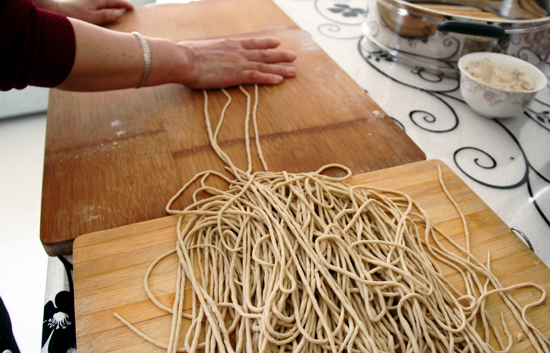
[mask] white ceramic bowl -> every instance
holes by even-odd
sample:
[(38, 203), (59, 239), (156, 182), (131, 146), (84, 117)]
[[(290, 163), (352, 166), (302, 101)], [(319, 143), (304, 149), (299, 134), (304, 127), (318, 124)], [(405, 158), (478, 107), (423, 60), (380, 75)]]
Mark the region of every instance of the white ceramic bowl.
[[(519, 115), (527, 108), (537, 93), (547, 85), (547, 79), (544, 73), (532, 64), (518, 58), (508, 55), (496, 53), (484, 52), (473, 53), (462, 56), (458, 62), (458, 66), (460, 71), (460, 89), (463, 97), (467, 104), (477, 113), (488, 118), (501, 118), (514, 117)], [(534, 78), (535, 89), (528, 91), (508, 91), (492, 87), (470, 76), (465, 70), (466, 64), (473, 60), (479, 60), (487, 58), (493, 62), (502, 66), (507, 69), (512, 70), (518, 66)]]

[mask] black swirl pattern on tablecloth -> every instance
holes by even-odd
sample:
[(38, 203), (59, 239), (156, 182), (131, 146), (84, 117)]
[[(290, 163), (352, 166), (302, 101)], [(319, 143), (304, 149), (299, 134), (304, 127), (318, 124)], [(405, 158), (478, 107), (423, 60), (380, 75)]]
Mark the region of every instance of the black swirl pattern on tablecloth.
[(368, 6), (366, 5), (366, 1), (359, 1), (355, 2), (348, 0), (316, 0), (314, 5), (317, 12), (326, 19), (333, 23), (347, 26), (356, 25), (361, 25), (368, 13)]
[(441, 96), (429, 91), (425, 91), (427, 94), (443, 103), (447, 107), (449, 112), (453, 119), (450, 127), (444, 128), (429, 128), (435, 126), (434, 124), (438, 121), (437, 117), (432, 113), (422, 110), (412, 110), (409, 114), (410, 119), (415, 125), (424, 130), (435, 133), (444, 133), (449, 132), (454, 130), (458, 127), (459, 123), (458, 115), (451, 105)]
[[(456, 113), (455, 104), (466, 104), (460, 97), (454, 97), (450, 94), (457, 94), (459, 87), (458, 79), (454, 88), (441, 89), (435, 86), (448, 82), (448, 78), (431, 74), (420, 68), (413, 68), (409, 71), (411, 75), (415, 75), (421, 80), (413, 81), (402, 74), (397, 77), (392, 74), (395, 70), (384, 70), (384, 62), (396, 61), (395, 57), (371, 43), (363, 37), (358, 44), (358, 51), (366, 62), (372, 67), (386, 77), (402, 85), (425, 93), (427, 97), (436, 98), (446, 105), (456, 122), (452, 127), (445, 129), (433, 129), (429, 127), (438, 121), (438, 117), (433, 113), (420, 109), (410, 110), (409, 119), (417, 126), (426, 131), (434, 133), (445, 133), (453, 131), (459, 127), (460, 118)], [(498, 189), (513, 189), (525, 186), (529, 196), (529, 200), (543, 221), (550, 227), (550, 215), (541, 206), (534, 195), (534, 189), (530, 176), (535, 175), (543, 181), (550, 185), (550, 179), (534, 168), (516, 136), (498, 120), (494, 120), (499, 128), (505, 131), (511, 140), (518, 146), (525, 161), (524, 171), (519, 179), (507, 185), (496, 185), (488, 181), (473, 176), (473, 172), (461, 164), (458, 157), (466, 151), (475, 151), (480, 155), (474, 159), (473, 165), (483, 170), (496, 169), (500, 166), (496, 159), (487, 152), (477, 147), (467, 146), (459, 148), (454, 152), (453, 159), (457, 167), (469, 178), (486, 187)], [(537, 97), (534, 104), (524, 113), (528, 118), (535, 122), (542, 128), (550, 132), (550, 102), (544, 101), (542, 97), (550, 97), (548, 86), (546, 93), (542, 92)]]
[(390, 117), (405, 133), (406, 131), (405, 126), (398, 120), (392, 117)]
[(361, 37), (362, 33), (358, 29), (367, 15), (367, 7), (365, 1), (342, 0), (315, 0), (315, 9), (321, 16), (331, 22), (320, 24), (317, 28), (320, 33), (330, 38), (337, 39), (356, 39)]
[(442, 82), (443, 80), (443, 75), (441, 74), (434, 74), (429, 72), (423, 68), (419, 67), (415, 67), (410, 71), (414, 74), (416, 74), (426, 81), (437, 83), (438, 82)]
[[(322, 24), (318, 26), (318, 31), (324, 35), (331, 38), (336, 39), (355, 39), (361, 36), (356, 35), (342, 35), (344, 31), (341, 25), (335, 24), (330, 24), (326, 23), (328, 24)], [(336, 34), (340, 34), (340, 35), (336, 35)]]
[[(407, 88), (426, 95), (427, 106), (432, 107), (436, 103), (439, 109), (433, 111), (423, 108), (411, 109), (407, 117), (415, 126), (430, 133), (444, 134), (459, 130), (461, 118), (457, 112), (463, 110), (465, 105), (459, 91), (460, 84), (458, 79), (449, 78), (416, 65), (400, 65), (398, 70), (394, 62), (403, 61), (398, 52), (383, 49), (364, 36), (343, 35), (344, 30), (355, 26), (360, 34), (360, 18), (367, 19), (368, 5), (366, 11), (353, 0), (315, 0), (315, 10), (329, 22), (318, 26), (318, 31), (325, 36), (336, 39), (347, 39), (358, 38), (358, 51), (364, 61), (385, 77)], [(496, 125), (519, 149), (523, 163), (513, 163), (514, 168), (518, 169), (513, 174), (515, 178), (502, 185), (498, 185), (482, 177), (500, 172), (502, 161), (479, 147), (469, 145), (457, 148), (451, 158), (464, 175), (485, 187), (497, 189), (514, 189), (525, 186), (528, 191), (530, 201), (546, 224), (550, 226), (550, 210), (544, 211), (535, 198), (532, 177), (536, 177), (539, 182), (550, 184), (549, 177), (537, 170), (529, 160), (529, 156), (514, 133), (499, 121), (495, 120)], [(546, 92), (538, 95), (529, 109), (524, 112), (527, 118), (534, 122), (543, 130), (550, 132), (550, 88), (546, 87)], [(512, 35), (506, 38), (509, 45), (514, 45), (517, 49), (517, 56), (542, 68), (550, 64), (527, 44), (536, 39)], [(444, 58), (431, 59), (439, 67), (456, 67), (456, 59), (450, 59), (457, 54), (458, 47), (456, 38), (450, 37), (443, 42), (444, 46), (457, 49)], [(372, 21), (364, 24), (368, 29), (371, 37), (375, 38), (384, 24), (377, 21)], [(409, 58), (430, 59), (411, 52), (405, 55)], [(404, 131), (406, 126), (397, 118), (391, 117)], [(473, 157), (472, 163), (465, 163), (464, 156)], [(411, 48), (415, 46), (416, 42), (410, 42)], [(550, 73), (550, 66), (545, 69)], [(476, 173), (475, 168), (480, 169)]]
[(536, 123), (545, 130), (550, 132), (550, 83), (541, 93), (536, 96), (533, 103), (524, 113), (527, 117)]
[(479, 153), (474, 159), (474, 164), (483, 169), (495, 169), (499, 166), (497, 160), (487, 152), (475, 147), (463, 147), (458, 149), (454, 152), (453, 159), (458, 168), (467, 176), (478, 183), (487, 187), (491, 188), (507, 190), (508, 189), (514, 189), (526, 185), (529, 196), (529, 199), (540, 216), (545, 223), (550, 227), (550, 219), (534, 196), (534, 191), (530, 176), (534, 174), (545, 182), (550, 184), (550, 178), (545, 176), (530, 163), (524, 150), (519, 142), (512, 132), (505, 127), (500, 121), (494, 120), (503, 130), (507, 132), (511, 139), (515, 142), (521, 153), (524, 163), (524, 171), (522, 177), (514, 183), (506, 185), (496, 185), (480, 179), (473, 176), (471, 170), (467, 170), (459, 160), (459, 156), (465, 151), (474, 151)]
[(417, 67), (402, 65), (398, 76), (392, 74), (395, 70), (388, 69), (395, 69), (395, 66), (384, 67), (398, 60), (395, 55), (388, 51), (380, 48), (363, 36), (358, 42), (357, 46), (359, 53), (366, 62), (377, 71), (386, 77), (405, 86), (427, 92), (436, 93), (450, 93), (459, 90), (459, 81), (455, 79), (444, 78), (443, 75), (430, 72), (425, 69), (418, 66)]
[(538, 112), (531, 109), (527, 109), (524, 113), (527, 117), (535, 122), (548, 131), (550, 131), (550, 111), (546, 110)]
[[(397, 76), (391, 75), (395, 70), (384, 70), (384, 62), (391, 62), (396, 61), (395, 57), (362, 38), (358, 44), (358, 51), (366, 62), (377, 71), (393, 81), (405, 86), (425, 93), (427, 97), (436, 98), (446, 105), (456, 122), (452, 127), (445, 129), (435, 129), (429, 128), (439, 120), (436, 114), (420, 109), (410, 110), (409, 119), (417, 126), (426, 131), (434, 133), (448, 133), (458, 128), (460, 120), (455, 108), (456, 104), (466, 104), (460, 97), (454, 97), (450, 94), (456, 95), (459, 89), (459, 83), (456, 79), (456, 86), (452, 88), (440, 89), (437, 85), (448, 83), (449, 79), (429, 73), (421, 68), (410, 68), (410, 75), (416, 75), (420, 80), (414, 81), (402, 75)], [(474, 159), (474, 165), (478, 168), (486, 170), (499, 168), (498, 161), (487, 152), (476, 147), (466, 146), (459, 148), (454, 152), (453, 159), (457, 167), (469, 178), (486, 187), (498, 189), (513, 189), (525, 186), (529, 196), (529, 200), (543, 221), (550, 227), (550, 215), (541, 206), (534, 196), (534, 190), (530, 176), (535, 175), (550, 185), (548, 178), (534, 168), (515, 135), (496, 119), (497, 126), (506, 132), (511, 140), (518, 146), (525, 161), (524, 171), (519, 179), (507, 185), (498, 185), (482, 179), (474, 177), (472, 171), (467, 169), (460, 163), (458, 156), (467, 151), (476, 151), (480, 155)], [(545, 130), (550, 131), (550, 102), (543, 101), (540, 97), (549, 97), (550, 95), (542, 93), (536, 98), (537, 108), (532, 107), (525, 111), (525, 115)]]

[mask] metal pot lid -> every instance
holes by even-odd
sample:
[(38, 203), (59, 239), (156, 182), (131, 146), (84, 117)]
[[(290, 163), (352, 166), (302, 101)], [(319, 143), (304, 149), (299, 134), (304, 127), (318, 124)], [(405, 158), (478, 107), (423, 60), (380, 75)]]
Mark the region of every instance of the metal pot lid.
[[(550, 0), (487, 0), (483, 1), (467, 0), (443, 0), (439, 1), (421, 0), (412, 0), (408, 1), (398, 0), (379, 0), (384, 5), (416, 12), (418, 16), (426, 19), (427, 13), (437, 16), (436, 21), (440, 20), (441, 15), (446, 18), (450, 16), (457, 19), (476, 21), (489, 21), (496, 24), (525, 24), (532, 25), (550, 21)], [(480, 10), (474, 15), (472, 15), (472, 9)], [(460, 11), (447, 11), (451, 8), (457, 9)], [(478, 14), (483, 13), (487, 15), (483, 17)]]

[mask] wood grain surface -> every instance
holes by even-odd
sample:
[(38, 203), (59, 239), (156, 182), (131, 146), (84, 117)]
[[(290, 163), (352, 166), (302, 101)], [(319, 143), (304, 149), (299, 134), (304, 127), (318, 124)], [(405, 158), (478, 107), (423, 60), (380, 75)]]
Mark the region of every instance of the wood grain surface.
[[(166, 216), (164, 206), (173, 194), (196, 173), (209, 169), (220, 170), (224, 167), (211, 148), (206, 133), (203, 110), (203, 92), (190, 90), (180, 85), (166, 85), (157, 87), (93, 93), (79, 93), (51, 90), (47, 123), (40, 237), (46, 251), (51, 256), (72, 253), (72, 241), (79, 235)], [(204, 0), (190, 3), (138, 7), (112, 28), (121, 31), (140, 31), (145, 35), (166, 37), (178, 40), (232, 36), (274, 36), (283, 40), (282, 48), (296, 51), (299, 57), (294, 64), (298, 69), (297, 77), (276, 86), (259, 87), (259, 132), (264, 152), (271, 170), (312, 171), (325, 164), (337, 162), (348, 166), (357, 174), (426, 159), (425, 155), (412, 141), (350, 77), (270, 0)], [(231, 88), (233, 102), (227, 113), (227, 121), (219, 138), (220, 144), (238, 166), (245, 164), (243, 121), (246, 109), (246, 97), (236, 88)], [(221, 91), (210, 91), (210, 113), (215, 124), (226, 100)], [(253, 87), (246, 86), (247, 91), (253, 93)]]
[[(143, 288), (143, 281), (146, 270), (156, 258), (175, 248), (175, 236), (176, 217), (166, 217), (158, 219), (81, 236), (74, 242), (74, 276), (77, 341), (79, 353), (121, 352), (163, 352), (136, 335), (114, 317), (115, 312), (149, 335), (162, 342), (168, 341), (171, 316), (157, 308), (147, 297)], [(354, 176), (350, 183), (400, 190), (406, 192), (426, 211), (433, 222), (461, 245), (465, 244), (464, 231), (458, 213), (444, 193), (439, 183), (437, 165), (441, 166), (444, 183), (466, 217), (471, 236), (472, 253), (485, 264), (487, 257), (487, 250), (491, 251), (491, 269), (504, 286), (527, 282), (536, 282), (550, 292), (550, 270), (450, 168), (439, 160), (428, 160)], [(165, 305), (171, 306), (174, 295), (176, 259), (172, 256), (163, 260), (153, 273), (150, 281), (152, 290)], [(543, 305), (529, 310), (529, 316), (546, 337), (550, 337), (550, 304), (548, 298)], [(529, 340), (515, 341), (520, 330), (509, 312), (505, 310), (504, 314), (514, 340), (513, 352), (520, 353), (532, 351)], [(537, 300), (541, 294), (532, 288), (512, 292), (522, 305)], [(488, 309), (495, 321), (500, 322), (498, 318), (503, 305), (496, 295), (488, 298)], [(450, 282), (457, 286), (461, 279), (447, 271)]]

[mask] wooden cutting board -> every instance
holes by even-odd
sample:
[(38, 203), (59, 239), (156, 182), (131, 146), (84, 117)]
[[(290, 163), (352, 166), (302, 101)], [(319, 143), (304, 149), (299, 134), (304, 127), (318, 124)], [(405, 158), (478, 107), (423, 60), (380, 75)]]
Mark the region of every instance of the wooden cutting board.
[[(184, 182), (197, 173), (206, 169), (220, 170), (223, 165), (211, 148), (207, 137), (203, 114), (204, 94), (176, 85), (93, 93), (79, 93), (51, 90), (47, 123), (40, 236), (47, 253), (52, 256), (71, 253), (73, 240), (79, 235), (162, 217), (165, 204)], [(176, 40), (247, 36), (275, 36), (283, 41), (282, 47), (297, 52), (297, 78), (286, 80), (282, 85), (260, 87), (258, 118), (263, 151), (271, 170), (312, 171), (325, 164), (337, 162), (349, 166), (356, 174), (426, 159), (425, 155), (361, 88), (270, 0), (203, 0), (189, 3), (138, 7), (112, 28), (121, 31), (139, 31), (145, 35), (166, 37)], [(238, 166), (245, 166), (243, 123), (247, 98), (235, 87), (229, 91), (234, 99), (218, 142)], [(215, 123), (227, 98), (219, 91), (211, 91), (210, 96), (210, 113)], [(247, 91), (253, 93), (253, 87), (247, 86)]]
[[(122, 352), (158, 352), (162, 351), (138, 337), (112, 315), (116, 312), (143, 331), (162, 342), (168, 341), (171, 316), (160, 310), (146, 298), (142, 283), (145, 273), (152, 261), (175, 247), (176, 217), (163, 218), (81, 236), (74, 242), (74, 276), (77, 341), (79, 353)], [(504, 286), (533, 281), (550, 291), (550, 270), (450, 168), (439, 160), (429, 160), (353, 176), (351, 183), (401, 190), (407, 193), (423, 207), (434, 223), (464, 247), (464, 234), (461, 221), (455, 209), (443, 192), (438, 179), (438, 165), (442, 167), (444, 183), (466, 216), (471, 236), (472, 253), (482, 261), (486, 262), (487, 250), (491, 250), (491, 268)], [(171, 306), (174, 295), (176, 258), (169, 257), (154, 271), (150, 282), (153, 291), (165, 305)], [(529, 315), (546, 337), (550, 337), (550, 304), (548, 299), (543, 305), (529, 311)], [(538, 299), (541, 294), (531, 289), (513, 292), (517, 299), (523, 304)], [(502, 303), (490, 297), (488, 309), (497, 322)], [(520, 331), (507, 311), (505, 317), (515, 341)], [(512, 352), (529, 352), (531, 346), (526, 339), (514, 345)], [(457, 283), (457, 276), (448, 276), (451, 282)]]

